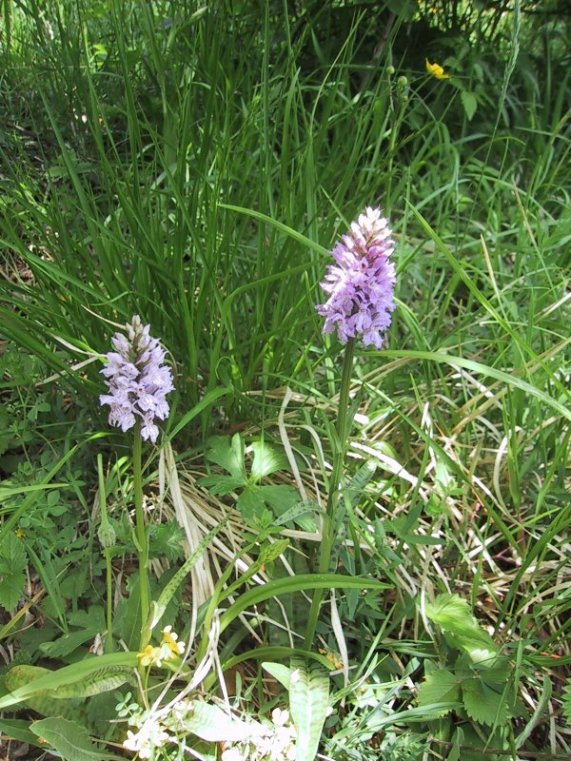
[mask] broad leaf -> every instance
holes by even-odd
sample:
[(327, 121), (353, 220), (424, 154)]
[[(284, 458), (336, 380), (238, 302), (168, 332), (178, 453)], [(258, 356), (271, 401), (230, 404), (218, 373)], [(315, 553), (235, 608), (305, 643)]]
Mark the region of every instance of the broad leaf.
[(26, 551), (22, 541), (13, 534), (7, 534), (4, 538), (0, 546), (0, 574), (8, 573), (12, 573), (25, 570), (27, 566), (27, 560)]
[(462, 682), (462, 694), (464, 706), (469, 717), (475, 721), (488, 726), (503, 725), (507, 719), (507, 705), (505, 696), (502, 690), (494, 689), (479, 678), (472, 678)]
[(284, 484), (266, 485), (259, 487), (259, 494), (265, 503), (271, 507), (275, 515), (279, 517), (285, 512), (291, 509), (299, 500), (299, 496), (296, 490), (291, 486)]
[(247, 479), (244, 461), (244, 444), (239, 434), (235, 434), (230, 441), (227, 437), (216, 436), (209, 439), (206, 454), (208, 461), (215, 463), (224, 469), (237, 481), (244, 485)]
[(21, 571), (11, 573), (3, 574), (0, 583), (0, 605), (9, 611), (14, 610), (23, 595), (23, 591), (26, 580), (25, 572)]
[(329, 678), (327, 672), (316, 663), (307, 664), (297, 659), (292, 661), (292, 667), (290, 671), (290, 684), (289, 691), (291, 715), (297, 732), (295, 761), (313, 761), (316, 756), (329, 705)]
[(466, 91), (465, 90), (461, 92), (461, 101), (466, 115), (469, 122), (473, 118), (478, 106), (478, 102), (476, 98), (472, 92)]
[(437, 716), (444, 716), (460, 704), (461, 693), (459, 680), (457, 676), (451, 672), (445, 669), (438, 669), (426, 675), (425, 679), (418, 689), (417, 701), (419, 706), (431, 709), (431, 714)]
[(58, 659), (63, 658), (71, 653), (84, 643), (93, 639), (98, 632), (103, 630), (98, 627), (93, 627), (65, 634), (54, 641), (41, 643), (39, 647), (42, 653), (50, 657)]
[(104, 761), (108, 759), (121, 759), (121, 757), (101, 751), (93, 743), (86, 728), (79, 723), (60, 717), (52, 717), (34, 722), (30, 726), (31, 731), (57, 751), (65, 761)]
[(218, 474), (210, 474), (199, 479), (199, 485), (208, 489), (213, 496), (224, 496), (239, 488), (244, 488), (244, 480), (241, 478), (236, 478), (230, 475)]
[(291, 669), (288, 667), (280, 663), (262, 662), (262, 667), (281, 684), (285, 689), (289, 691), (290, 685)]
[[(123, 667), (132, 669), (137, 666), (137, 654), (133, 652), (123, 652), (90, 657), (81, 661), (54, 671), (27, 666), (28, 669), (37, 668), (38, 677), (30, 680), (0, 698), (0, 709), (14, 705), (38, 694), (45, 695), (47, 691), (55, 690), (59, 691), (71, 685), (79, 685), (83, 682), (90, 682), (91, 678), (97, 673), (108, 667)], [(6, 676), (6, 682), (15, 669), (11, 669)], [(21, 669), (23, 667), (13, 667)]]
[(440, 626), (446, 639), (451, 646), (466, 652), (475, 663), (493, 666), (499, 649), (490, 636), (482, 629), (473, 615), (467, 602), (457, 595), (447, 594), (441, 594), (433, 602), (426, 605), (426, 614), (428, 618)]
[(0, 719), (0, 736), (6, 739), (13, 739), (21, 743), (36, 745), (37, 743), (37, 737), (30, 730), (30, 724), (29, 720), (13, 719)]

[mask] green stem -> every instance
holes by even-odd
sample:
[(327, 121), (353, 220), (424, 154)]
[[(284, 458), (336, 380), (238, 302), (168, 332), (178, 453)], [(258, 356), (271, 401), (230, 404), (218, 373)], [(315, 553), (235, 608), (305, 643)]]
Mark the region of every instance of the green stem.
[(99, 539), (103, 547), (103, 551), (106, 565), (106, 624), (107, 630), (105, 644), (105, 650), (108, 654), (113, 651), (113, 587), (111, 547), (115, 544), (115, 533), (110, 524), (107, 513), (105, 480), (103, 470), (103, 464), (102, 455), (98, 453), (97, 458), (99, 493), (99, 502), (101, 517), (99, 532)]
[(140, 597), (141, 627), (140, 650), (146, 645), (145, 638), (146, 626), (149, 613), (150, 599), (148, 569), (148, 544), (143, 505), (142, 468), (142, 449), (141, 426), (140, 421), (136, 421), (133, 446), (133, 485), (135, 512), (135, 532), (139, 563), (139, 587)]
[[(330, 571), (332, 549), (335, 535), (335, 527), (334, 523), (340, 494), (340, 486), (345, 458), (349, 430), (351, 419), (349, 412), (349, 394), (352, 375), (355, 339), (349, 339), (346, 345), (344, 356), (335, 435), (332, 474), (330, 482), (326, 508), (322, 522), (322, 538), (320, 546), (318, 573), (326, 573)], [(315, 590), (313, 596), (309, 614), (304, 645), (306, 649), (310, 649), (312, 644), (319, 615), (319, 611), (324, 594), (324, 590)]]
[(108, 547), (104, 549), (104, 554), (106, 566), (106, 610), (107, 632), (105, 643), (105, 652), (108, 653), (113, 652), (113, 628), (112, 624), (113, 620), (113, 585), (112, 568), (111, 551)]

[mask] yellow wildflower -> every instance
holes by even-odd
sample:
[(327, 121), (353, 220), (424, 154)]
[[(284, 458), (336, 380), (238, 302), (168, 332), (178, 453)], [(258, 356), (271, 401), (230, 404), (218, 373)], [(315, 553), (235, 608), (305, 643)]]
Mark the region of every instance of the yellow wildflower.
[(427, 72), (436, 78), (442, 80), (450, 78), (450, 75), (446, 73), (441, 65), (437, 63), (431, 63), (425, 58), (426, 68)]
[(143, 650), (137, 654), (141, 666), (146, 667), (155, 664), (159, 666), (161, 665), (160, 656), (160, 648), (154, 647), (148, 644)]
[(19, 528), (15, 530), (15, 534), (18, 539), (22, 539), (26, 537), (26, 533), (24, 529)]
[(161, 667), (163, 662), (172, 660), (179, 657), (184, 651), (185, 647), (184, 643), (178, 641), (178, 635), (172, 631), (172, 626), (167, 626), (162, 630), (163, 637), (160, 646), (154, 647), (148, 644), (142, 651), (137, 654), (141, 666), (146, 667), (152, 666)]
[(172, 626), (169, 625), (162, 630), (163, 637), (161, 647), (162, 652), (170, 651), (170, 657), (177, 657), (183, 653), (185, 648), (184, 642), (178, 642), (178, 635), (172, 631)]

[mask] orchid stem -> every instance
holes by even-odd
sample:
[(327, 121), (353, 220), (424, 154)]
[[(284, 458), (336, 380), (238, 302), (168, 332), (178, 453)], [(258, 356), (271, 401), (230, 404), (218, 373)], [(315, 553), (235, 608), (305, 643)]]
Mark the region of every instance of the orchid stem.
[(142, 464), (142, 449), (141, 422), (137, 421), (135, 427), (133, 446), (133, 483), (135, 514), (135, 533), (137, 541), (137, 548), (139, 563), (139, 587), (140, 597), (141, 627), (140, 650), (146, 645), (145, 638), (146, 626), (149, 613), (150, 599), (148, 569), (148, 540), (143, 507)]
[[(320, 574), (328, 573), (331, 569), (331, 558), (335, 533), (335, 519), (339, 502), (341, 481), (345, 459), (349, 429), (352, 417), (349, 413), (349, 396), (353, 367), (355, 339), (351, 338), (346, 344), (343, 362), (342, 375), (335, 432), (333, 463), (326, 508), (322, 522), (322, 537), (320, 548), (318, 570)], [(324, 590), (319, 589), (314, 591), (308, 619), (304, 648), (309, 649), (312, 645), (319, 616), (319, 611), (324, 594)]]

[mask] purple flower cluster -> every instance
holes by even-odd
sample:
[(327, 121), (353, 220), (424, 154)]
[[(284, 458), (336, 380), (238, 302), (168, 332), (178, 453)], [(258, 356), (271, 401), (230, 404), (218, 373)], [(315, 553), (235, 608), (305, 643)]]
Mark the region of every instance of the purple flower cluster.
[(321, 288), (329, 296), (325, 304), (317, 306), (318, 313), (325, 318), (324, 333), (335, 331), (344, 344), (350, 339), (361, 336), (364, 344), (382, 348), (383, 334), (390, 326), (391, 314), (395, 307), (393, 296), (395, 277), (395, 268), (390, 258), (395, 246), (387, 219), (382, 217), (380, 209), (367, 207), (331, 252), (337, 265), (329, 265), (324, 279), (321, 283)]
[(157, 439), (159, 430), (153, 419), (165, 420), (168, 415), (169, 406), (165, 399), (166, 394), (174, 389), (170, 367), (163, 365), (165, 353), (158, 340), (149, 335), (149, 325), (143, 326), (139, 316), (135, 315), (126, 326), (127, 336), (117, 332), (111, 342), (116, 351), (105, 354), (108, 362), (101, 372), (106, 378), (109, 394), (100, 395), (100, 405), (110, 405), (109, 421), (110, 425), (119, 427), (125, 432), (134, 426), (137, 418), (142, 420), (141, 437), (154, 443)]

